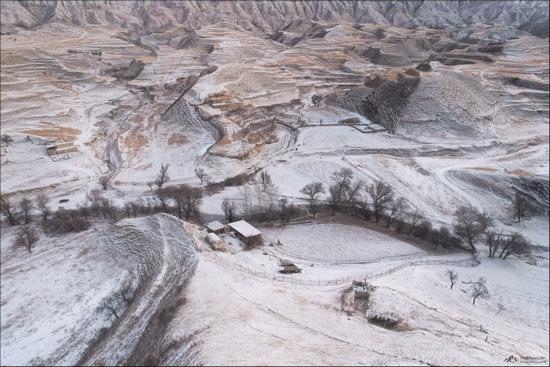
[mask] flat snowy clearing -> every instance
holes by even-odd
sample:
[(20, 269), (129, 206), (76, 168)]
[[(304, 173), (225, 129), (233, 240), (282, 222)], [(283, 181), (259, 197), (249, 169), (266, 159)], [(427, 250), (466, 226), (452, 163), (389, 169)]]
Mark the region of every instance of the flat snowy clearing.
[(425, 252), (412, 245), (379, 232), (359, 226), (330, 223), (328, 224), (311, 224), (291, 225), (281, 228), (262, 228), (263, 233), (275, 242), (279, 239), (282, 243), (281, 252), (303, 259), (334, 263), (352, 263), (369, 262), (380, 259), (403, 257), (409, 255), (421, 255)]

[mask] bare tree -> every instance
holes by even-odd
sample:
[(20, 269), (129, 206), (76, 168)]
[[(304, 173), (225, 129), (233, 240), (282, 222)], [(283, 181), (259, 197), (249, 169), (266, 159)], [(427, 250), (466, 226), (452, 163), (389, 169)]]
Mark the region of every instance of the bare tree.
[(6, 147), (10, 145), (13, 141), (13, 138), (11, 136), (4, 134), (2, 134), (0, 138), (0, 140)]
[(119, 294), (115, 293), (108, 296), (104, 298), (101, 304), (98, 309), (101, 311), (107, 311), (117, 319), (119, 319), (119, 310), (122, 306), (121, 301), (122, 299)]
[(386, 228), (390, 227), (392, 223), (408, 209), (409, 205), (404, 198), (399, 197), (391, 202), (387, 209), (386, 218)]
[(192, 187), (186, 184), (182, 184), (171, 188), (167, 191), (176, 204), (177, 209), (179, 218), (182, 218), (184, 214), (186, 221), (193, 215), (198, 216), (199, 214), (199, 208), (202, 201), (203, 194), (201, 189), (196, 187)]
[(200, 180), (200, 184), (202, 185), (205, 181), (205, 178), (208, 177), (208, 176), (203, 168), (196, 168), (194, 171), (196, 175)]
[(482, 277), (481, 277), (476, 281), (471, 283), (472, 288), (470, 294), (472, 298), (472, 304), (475, 305), (476, 300), (479, 298), (488, 298), (489, 296), (489, 292), (486, 286), (486, 279)]
[(32, 253), (32, 245), (37, 242), (39, 238), (37, 230), (33, 227), (29, 225), (25, 224), (25, 225), (21, 226), (18, 231), (16, 235), (15, 241), (15, 245), (25, 247), (29, 253)]
[(471, 206), (462, 206), (454, 212), (455, 217), (454, 232), (462, 241), (466, 241), (472, 251), (477, 252), (475, 245), (475, 243), (480, 236), (493, 224), (493, 220), (488, 214), (480, 212), (479, 210)]
[(393, 195), (391, 187), (390, 187), (383, 182), (378, 179), (376, 182), (368, 186), (367, 192), (370, 196), (372, 200), (375, 222), (379, 222), (381, 215), (389, 204), (393, 201)]
[(41, 192), (37, 195), (36, 200), (36, 204), (42, 213), (43, 220), (47, 219), (50, 213), (50, 209), (48, 206), (49, 199), (45, 194), (44, 192)]
[(314, 219), (319, 209), (319, 198), (320, 194), (324, 193), (325, 191), (324, 185), (320, 182), (315, 182), (306, 185), (299, 191), (306, 196), (309, 203), (309, 211), (312, 215)]
[(512, 232), (508, 237), (502, 244), (502, 249), (499, 255), (500, 259), (506, 260), (509, 255), (514, 254), (519, 255), (529, 253), (531, 244), (524, 236), (517, 232)]
[(338, 171), (333, 173), (332, 177), (333, 181), (333, 185), (329, 186), (329, 193), (330, 195), (333, 214), (340, 205), (346, 198), (346, 194), (351, 186), (353, 177), (353, 171), (348, 168), (343, 168)]
[(419, 224), (424, 220), (424, 216), (422, 212), (420, 210), (416, 209), (412, 212), (408, 213), (409, 221), (409, 230), (408, 234), (413, 234), (416, 230)]
[(124, 203), (124, 207), (125, 213), (127, 218), (130, 218), (132, 212), (132, 208), (130, 202), (126, 202)]
[(161, 167), (154, 181), (154, 183), (157, 187), (158, 191), (162, 190), (163, 186), (169, 181), (169, 177), (167, 173), (169, 166), (169, 164), (163, 165), (165, 164), (161, 164)]
[(451, 284), (450, 285), (450, 289), (452, 290), (454, 286), (458, 281), (458, 275), (455, 271), (449, 270), (448, 269), (446, 273), (448, 276)]
[(512, 214), (519, 224), (523, 219), (530, 217), (536, 214), (536, 208), (527, 198), (522, 192), (516, 191), (514, 197), (514, 201), (512, 205)]
[(264, 191), (269, 191), (270, 189), (273, 185), (271, 177), (266, 171), (262, 171), (260, 174), (260, 182), (262, 187)]
[(345, 192), (345, 196), (346, 204), (351, 204), (353, 208), (361, 202), (362, 200), (360, 193), (362, 189), (365, 185), (365, 182), (362, 180), (352, 180), (349, 185), (346, 191)]
[(248, 218), (250, 214), (252, 203), (252, 196), (251, 189), (249, 185), (243, 185), (241, 191), (240, 190), (241, 195), (242, 213), (242, 214), (244, 218)]
[(5, 196), (0, 196), (0, 210), (3, 215), (7, 218), (9, 223), (13, 226), (18, 224), (19, 222), (18, 217), (19, 219), (19, 213), (17, 209), (12, 204), (9, 198)]
[(227, 198), (224, 198), (223, 202), (222, 203), (222, 210), (224, 214), (225, 219), (229, 222), (233, 222), (236, 216), (237, 212), (237, 205), (235, 201)]
[(487, 231), (485, 234), (485, 243), (488, 247), (489, 250), (488, 257), (494, 258), (499, 248), (503, 245), (504, 237), (504, 233), (501, 231)]
[(30, 223), (31, 219), (31, 217), (30, 213), (33, 207), (31, 202), (27, 197), (23, 197), (19, 202), (19, 207), (21, 212), (23, 216), (24, 222), (26, 224)]

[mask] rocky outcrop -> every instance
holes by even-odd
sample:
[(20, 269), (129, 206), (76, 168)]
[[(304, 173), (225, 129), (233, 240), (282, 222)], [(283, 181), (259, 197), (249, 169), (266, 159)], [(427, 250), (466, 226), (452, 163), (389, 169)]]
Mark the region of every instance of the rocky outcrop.
[(62, 22), (77, 25), (116, 25), (140, 34), (147, 34), (164, 31), (170, 28), (181, 26), (189, 30), (196, 29), (206, 25), (223, 21), (233, 23), (245, 28), (269, 34), (273, 34), (289, 23), (298, 20), (310, 20), (330, 22), (339, 22), (343, 21), (361, 23), (389, 24), (402, 27), (415, 28), (422, 26), (439, 29), (444, 28), (461, 28), (477, 23), (509, 26), (542, 37), (548, 37), (548, 20), (549, 10), (547, 2), (539, 1), (514, 2), (510, 1), (417, 1), (413, 2), (391, 1), (377, 2), (335, 1), (331, 2), (289, 1), (220, 2), (198, 1), (165, 2), (147, 1), (140, 2), (126, 1), (113, 2), (101, 1), (3, 1), (1, 5), (3, 31), (14, 31), (16, 27), (31, 28), (47, 23)]

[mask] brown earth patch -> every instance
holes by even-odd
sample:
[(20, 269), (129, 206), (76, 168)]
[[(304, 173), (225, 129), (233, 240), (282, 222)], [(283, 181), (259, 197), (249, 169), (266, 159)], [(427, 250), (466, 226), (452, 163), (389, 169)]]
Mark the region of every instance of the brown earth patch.
[(143, 134), (139, 133), (133, 133), (135, 134), (130, 133), (124, 140), (125, 145), (134, 153), (140, 150), (141, 147), (148, 143), (147, 139)]
[(516, 169), (512, 171), (509, 173), (515, 175), (520, 176), (531, 176), (532, 174), (532, 173), (525, 171), (521, 169)]
[(481, 171), (494, 172), (498, 171), (497, 170), (493, 168), (485, 167), (471, 167), (470, 169)]
[(183, 134), (179, 133), (173, 133), (168, 139), (168, 144), (171, 145), (178, 145), (185, 144), (189, 142), (188, 138)]
[(81, 132), (80, 130), (73, 128), (66, 127), (60, 126), (54, 126), (48, 123), (44, 123), (41, 125), (51, 125), (48, 127), (32, 129), (27, 129), (23, 130), (23, 134), (24, 133), (41, 137), (47, 139), (54, 140), (59, 139), (70, 140), (74, 140), (78, 137)]

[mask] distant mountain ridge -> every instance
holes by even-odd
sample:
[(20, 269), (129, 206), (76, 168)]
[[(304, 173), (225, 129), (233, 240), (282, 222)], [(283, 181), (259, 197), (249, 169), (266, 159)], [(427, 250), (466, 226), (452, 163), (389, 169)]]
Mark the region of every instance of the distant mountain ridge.
[(549, 7), (547, 1), (24, 1), (1, 1), (1, 13), (2, 33), (15, 33), (21, 28), (28, 29), (48, 23), (61, 22), (80, 26), (91, 25), (109, 25), (118, 26), (140, 34), (156, 33), (175, 27), (183, 27), (190, 30), (199, 28), (204, 25), (222, 22), (232, 23), (252, 31), (272, 34), (293, 20), (300, 19), (335, 22), (342, 21), (398, 26), (412, 28), (420, 27), (460, 29), (473, 24), (508, 26), (545, 38), (549, 35)]

